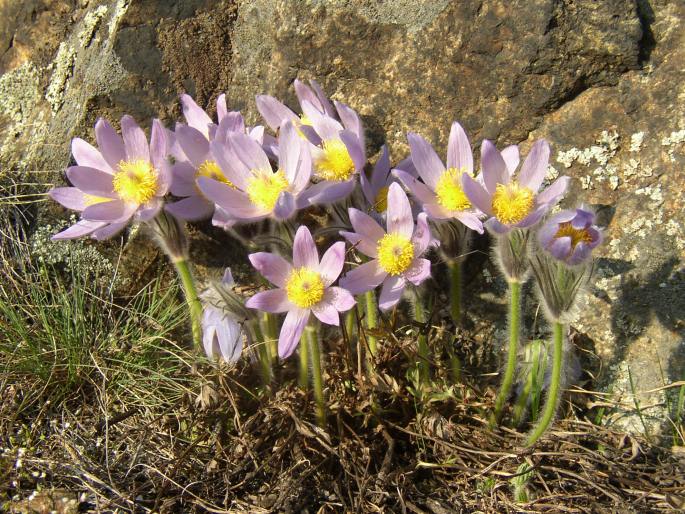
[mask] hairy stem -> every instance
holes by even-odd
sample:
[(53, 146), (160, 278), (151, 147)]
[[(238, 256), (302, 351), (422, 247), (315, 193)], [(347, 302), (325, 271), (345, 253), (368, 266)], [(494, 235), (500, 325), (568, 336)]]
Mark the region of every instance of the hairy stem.
[(462, 315), (462, 303), (463, 275), (462, 277), (463, 266), (462, 259), (454, 259), (447, 262), (450, 278), (450, 313), (454, 323), (457, 327), (461, 325)]
[[(425, 332), (425, 327), (422, 327), (418, 337), (418, 362), (419, 376), (421, 384), (426, 384), (429, 379), (430, 370), (429, 366), (430, 358), (430, 349), (428, 343), (428, 338)], [(419, 291), (413, 288), (414, 295), (414, 299), (413, 303), (415, 320), (424, 325), (428, 320), (421, 296), (420, 297)]]
[(173, 261), (179, 277), (181, 281), (189, 311), (191, 320), (192, 332), (194, 344), (196, 349), (202, 348), (202, 330), (201, 326), (202, 312), (202, 308), (195, 285), (187, 260), (183, 259), (178, 259)]
[(509, 281), (510, 297), (509, 328), (509, 342), (507, 352), (507, 362), (503, 379), (496, 399), (494, 411), (490, 421), (491, 427), (499, 423), (504, 405), (509, 396), (512, 385), (514, 380), (520, 332), (521, 298), (521, 282), (514, 280)]
[(305, 328), (305, 337), (311, 358), (312, 372), (312, 382), (316, 405), (316, 415), (317, 423), (321, 428), (325, 428), (326, 420), (325, 404), (323, 390), (323, 380), (321, 366), (321, 358), (317, 332), (315, 326), (309, 325)]
[(366, 326), (369, 331), (366, 332), (366, 338), (370, 355), (369, 363), (372, 361), (377, 352), (377, 338), (369, 333), (378, 327), (378, 316), (376, 298), (374, 290), (369, 290), (364, 295), (365, 300)]
[(531, 446), (543, 435), (552, 421), (556, 412), (559, 401), (562, 363), (563, 355), (563, 343), (564, 327), (559, 321), (555, 321), (553, 325), (553, 359), (551, 379), (548, 394), (546, 399), (542, 416), (540, 420), (528, 438), (526, 445)]
[(305, 333), (301, 338), (299, 346), (299, 367), (298, 384), (303, 391), (306, 391), (308, 386), (309, 380), (309, 357), (308, 344)]

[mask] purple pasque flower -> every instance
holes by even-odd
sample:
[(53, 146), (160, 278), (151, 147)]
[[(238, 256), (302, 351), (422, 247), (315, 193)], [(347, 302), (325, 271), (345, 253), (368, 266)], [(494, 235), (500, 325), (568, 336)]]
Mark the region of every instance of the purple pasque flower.
[(426, 213), (419, 213), (415, 227), (410, 202), (399, 183), (393, 183), (389, 186), (387, 215), (386, 220), (387, 232), (370, 216), (354, 208), (348, 209), (354, 232), (340, 232), (344, 237), (361, 252), (372, 259), (347, 273), (340, 281), (340, 285), (354, 294), (363, 293), (383, 284), (378, 307), (387, 311), (399, 302), (407, 281), (417, 286), (430, 276), (430, 261), (422, 257), (432, 241)]
[(228, 134), (226, 145), (216, 140), (209, 144), (213, 159), (225, 180), (220, 180), (219, 177), (199, 176), (196, 182), (198, 188), (205, 197), (216, 204), (239, 222), (253, 222), (269, 217), (279, 220), (285, 220), (291, 217), (297, 210), (307, 204), (300, 197), (307, 187), (311, 174), (311, 157), (303, 142), (298, 136), (292, 123), (288, 122), (283, 126), (279, 136), (279, 149), (278, 169), (273, 171), (268, 157), (260, 145), (248, 136), (237, 132)]
[[(371, 211), (383, 215), (387, 210), (387, 195), (390, 184), (394, 182), (394, 177), (391, 173), (391, 164), (387, 145), (383, 145), (381, 149), (381, 154), (376, 163), (371, 173), (370, 178), (364, 173), (360, 173), (360, 184), (362, 192), (369, 206)], [(412, 176), (417, 174), (410, 157), (398, 163), (397, 168)]]
[(528, 228), (537, 223), (551, 207), (559, 201), (567, 188), (569, 177), (565, 176), (559, 178), (545, 190), (539, 192), (547, 170), (550, 151), (549, 143), (541, 139), (534, 143), (516, 178), (514, 178), (515, 164), (519, 157), (513, 158), (514, 152), (510, 152), (506, 155), (499, 152), (491, 141), (484, 140), (481, 149), (482, 184), (465, 174), (462, 178), (463, 189), (469, 201), (477, 208), (490, 217), (484, 225), (496, 234), (505, 234), (514, 228)]
[(467, 197), (462, 187), (462, 176), (473, 176), (473, 158), (469, 141), (464, 130), (459, 123), (453, 122), (450, 132), (447, 151), (447, 166), (445, 166), (431, 145), (418, 134), (409, 132), (408, 137), (412, 161), (423, 182), (399, 169), (393, 172), (396, 176), (422, 204), (424, 210), (432, 220), (441, 221), (456, 219), (472, 230), (482, 233), (483, 227), (479, 214)]
[(572, 266), (577, 265), (585, 261), (590, 257), (592, 250), (602, 242), (603, 237), (601, 232), (595, 224), (595, 213), (581, 207), (574, 210), (564, 210), (552, 216), (540, 229), (538, 233), (538, 240), (541, 247), (556, 259)]
[[(274, 131), (278, 131), (284, 122), (291, 121), (301, 135), (311, 140), (315, 145), (321, 141), (311, 127), (311, 122), (305, 114), (299, 115), (274, 97), (267, 95), (257, 95), (256, 100), (257, 108), (269, 127)], [(297, 97), (300, 105), (307, 101), (321, 114), (337, 119), (338, 115), (330, 101), (316, 81), (310, 80), (311, 88), (296, 78), (294, 84)]]
[(273, 313), (288, 312), (279, 334), (278, 349), (280, 358), (287, 358), (292, 354), (312, 313), (324, 324), (339, 326), (339, 313), (351, 309), (356, 303), (349, 291), (340, 287), (332, 286), (340, 274), (344, 265), (345, 243), (341, 241), (333, 244), (324, 254), (320, 261), (315, 243), (309, 230), (304, 226), (299, 226), (294, 239), (292, 264), (279, 255), (263, 252), (250, 254), (249, 258), (254, 267), (278, 288), (255, 294), (246, 303), (247, 307)]
[[(208, 302), (204, 307), (202, 321), (203, 345), (207, 355), (210, 359), (219, 358), (231, 363), (237, 362), (242, 352), (244, 335), (240, 322), (226, 309)], [(235, 284), (231, 271), (227, 267), (220, 286), (232, 289)]]
[(168, 149), (167, 133), (159, 120), (153, 120), (150, 143), (143, 131), (129, 115), (121, 118), (122, 139), (105, 119), (99, 119), (94, 128), (99, 150), (77, 137), (72, 142), (72, 153), (78, 165), (67, 168), (67, 176), (73, 187), (55, 188), (48, 193), (51, 197), (66, 207), (81, 212), (81, 221), (56, 235), (52, 239), (69, 239), (89, 234), (96, 239), (106, 239), (119, 233), (134, 217), (141, 221), (149, 221), (159, 212), (170, 183), (170, 165), (167, 159)]

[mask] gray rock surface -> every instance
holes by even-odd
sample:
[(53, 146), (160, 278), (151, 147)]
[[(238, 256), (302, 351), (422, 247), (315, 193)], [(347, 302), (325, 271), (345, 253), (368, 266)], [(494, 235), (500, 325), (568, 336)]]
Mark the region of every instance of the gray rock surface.
[[(685, 3), (665, 0), (632, 0), (430, 1), (294, 0), (212, 1), (208, 0), (0, 1), (0, 182), (10, 194), (14, 183), (58, 184), (69, 161), (69, 141), (74, 135), (93, 140), (92, 126), (99, 115), (115, 121), (128, 112), (144, 123), (154, 116), (168, 123), (180, 117), (177, 94), (186, 90), (211, 111), (217, 95), (226, 90), (231, 108), (243, 109), (252, 122), (258, 121), (253, 95), (266, 92), (295, 105), (292, 80), (317, 78), (328, 93), (358, 110), (366, 123), (371, 155), (387, 140), (395, 161), (407, 155), (406, 130), (418, 131), (444, 150), (451, 120), (461, 120), (475, 146), (484, 137), (503, 145), (520, 142), (525, 150), (536, 137), (549, 138), (555, 151), (549, 177), (566, 172), (574, 178), (567, 205), (580, 201), (596, 205), (607, 228), (607, 241), (599, 253), (597, 279), (579, 313), (573, 328), (589, 342), (600, 382), (625, 404), (625, 413), (634, 411), (634, 391), (652, 432), (663, 421), (667, 396), (662, 386), (685, 377), (683, 334), (685, 230), (683, 215), (685, 140)], [(502, 312), (481, 273), (470, 285), (479, 293), (473, 307), (483, 328), (480, 338), (491, 341)], [(123, 261), (132, 281), (160, 262), (155, 249), (134, 235), (124, 247)], [(195, 236), (195, 255), (208, 270), (234, 260), (230, 254), (210, 259), (205, 248), (222, 236), (206, 228)], [(45, 221), (65, 214), (54, 206), (43, 204), (28, 212)], [(630, 429), (644, 431), (638, 417), (616, 412), (616, 419)], [(50, 253), (46, 229), (37, 233), (37, 248)], [(490, 264), (481, 262), (488, 276), (495, 273)]]

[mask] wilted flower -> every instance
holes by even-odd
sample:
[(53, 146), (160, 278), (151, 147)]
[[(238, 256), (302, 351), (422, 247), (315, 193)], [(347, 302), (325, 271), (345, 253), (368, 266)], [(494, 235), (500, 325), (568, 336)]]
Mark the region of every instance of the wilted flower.
[(233, 217), (243, 222), (253, 222), (269, 217), (284, 220), (289, 218), (306, 203), (300, 196), (308, 185), (311, 172), (311, 162), (309, 153), (298, 136), (292, 123), (288, 122), (283, 127), (279, 137), (279, 167), (277, 171), (273, 171), (268, 157), (260, 145), (244, 134), (232, 133), (228, 135), (228, 146), (217, 141), (210, 142), (210, 149), (221, 175), (209, 176), (200, 176), (197, 180), (197, 185), (203, 195), (215, 203)]
[(156, 216), (163, 204), (163, 197), (168, 191), (170, 180), (169, 162), (167, 160), (168, 140), (166, 131), (158, 119), (153, 121), (149, 145), (144, 132), (129, 115), (121, 118), (123, 140), (108, 122), (102, 119), (96, 123), (95, 132), (99, 150), (77, 137), (72, 142), (72, 154), (78, 164), (67, 169), (67, 177), (74, 187), (56, 188), (49, 192), (50, 196), (64, 206), (81, 212), (81, 222), (56, 235), (52, 239), (68, 239), (90, 234), (96, 239), (106, 239), (120, 232), (134, 216), (141, 221), (148, 221)]
[(595, 224), (595, 214), (581, 207), (574, 210), (565, 210), (554, 215), (543, 225), (538, 234), (538, 240), (541, 247), (557, 259), (569, 265), (578, 265), (589, 258), (593, 249), (602, 242), (602, 234)]
[(438, 221), (456, 219), (468, 227), (481, 233), (484, 229), (477, 212), (467, 197), (462, 187), (462, 176), (466, 174), (470, 179), (473, 174), (473, 159), (470, 144), (460, 123), (454, 122), (451, 128), (447, 152), (447, 168), (443, 163), (430, 144), (418, 134), (408, 133), (412, 161), (423, 181), (421, 182), (404, 171), (398, 169), (393, 172), (421, 203), (425, 212), (433, 219)]
[(349, 216), (355, 232), (340, 232), (344, 237), (372, 260), (348, 272), (341, 280), (341, 286), (355, 294), (363, 293), (383, 284), (378, 307), (387, 311), (399, 302), (407, 281), (417, 286), (430, 276), (430, 260), (421, 257), (431, 244), (431, 236), (426, 214), (420, 213), (415, 226), (409, 200), (399, 184), (393, 182), (388, 189), (387, 232), (371, 217), (354, 208), (349, 208)]
[(249, 258), (254, 267), (278, 288), (258, 293), (246, 302), (247, 307), (273, 313), (288, 313), (281, 329), (278, 344), (278, 353), (281, 358), (286, 358), (293, 353), (312, 312), (322, 323), (339, 326), (339, 313), (351, 309), (356, 301), (345, 288), (331, 286), (337, 279), (344, 265), (345, 243), (341, 241), (333, 244), (324, 254), (320, 262), (315, 243), (310, 232), (305, 226), (301, 226), (295, 235), (293, 247), (293, 263), (291, 264), (279, 255), (263, 252), (250, 254)]
[(491, 218), (484, 225), (497, 234), (506, 234), (514, 228), (527, 228), (537, 223), (551, 207), (559, 201), (567, 188), (569, 177), (565, 176), (559, 178), (545, 190), (538, 192), (546, 175), (550, 150), (549, 144), (543, 139), (534, 143), (515, 180), (512, 167), (508, 165), (506, 156), (499, 152), (490, 141), (484, 139), (481, 150), (483, 185), (465, 173), (462, 177), (463, 191), (472, 204)]
[[(218, 302), (208, 303), (204, 306), (202, 321), (203, 345), (208, 358), (220, 358), (231, 363), (237, 362), (242, 352), (244, 334), (240, 323), (235, 314), (228, 305), (223, 305), (220, 299)], [(231, 271), (227, 268), (221, 283), (218, 287), (225, 288), (229, 290), (235, 286)], [(220, 298), (224, 296), (219, 292)]]

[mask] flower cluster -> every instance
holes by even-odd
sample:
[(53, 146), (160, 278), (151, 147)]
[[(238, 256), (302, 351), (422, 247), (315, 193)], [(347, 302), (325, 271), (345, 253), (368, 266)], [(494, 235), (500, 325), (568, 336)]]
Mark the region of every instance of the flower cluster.
[[(432, 275), (431, 249), (441, 247), (441, 257), (451, 266), (453, 303), (461, 299), (460, 265), (472, 235), (488, 231), (494, 236), (503, 270), (512, 285), (512, 302), (531, 263), (549, 312), (558, 317), (572, 306), (579, 288), (564, 292), (564, 302), (559, 302), (559, 268), (579, 270), (602, 239), (591, 212), (583, 208), (554, 214), (540, 230), (535, 229), (562, 197), (570, 180), (565, 176), (543, 189), (551, 149), (545, 140), (536, 141), (520, 167), (519, 148), (513, 144), (499, 151), (491, 141), (482, 141), (479, 170), (474, 164), (473, 150), (463, 126), (452, 122), (445, 161), (419, 133), (407, 133), (410, 155), (393, 166), (387, 146), (383, 145), (374, 166), (367, 169), (367, 149), (363, 125), (358, 114), (349, 106), (329, 99), (314, 80), (308, 85), (296, 79), (294, 85), (299, 103), (299, 113), (269, 95), (256, 96), (256, 105), (267, 126), (247, 126), (240, 112), (228, 110), (225, 95), (218, 97), (214, 119), (187, 95), (180, 96), (185, 120), (170, 130), (154, 119), (149, 139), (129, 115), (120, 119), (121, 137), (105, 119), (95, 123), (96, 148), (78, 137), (71, 142), (76, 165), (66, 169), (71, 186), (53, 188), (49, 194), (56, 201), (80, 214), (79, 222), (54, 236), (54, 240), (90, 236), (99, 240), (115, 236), (132, 221), (148, 224), (178, 269), (189, 305), (195, 341), (203, 345), (207, 355), (236, 363), (245, 345), (261, 345), (263, 359), (287, 358), (295, 351), (308, 325), (340, 325), (340, 315), (353, 309), (356, 295), (364, 294), (367, 328), (375, 328), (374, 291), (380, 287), (378, 306), (383, 313), (398, 306), (407, 287), (419, 298), (418, 288)], [(267, 249), (249, 254), (250, 264), (276, 288), (257, 292), (245, 302), (233, 290), (230, 272), (218, 287), (219, 303), (205, 299), (204, 314), (188, 264), (183, 223), (209, 219), (238, 237), (241, 225), (253, 224), (252, 233), (267, 230)], [(317, 205), (318, 212), (335, 204), (343, 227), (308, 227), (297, 224), (299, 212)], [(279, 255), (274, 239), (292, 249), (292, 260)], [(286, 314), (277, 337), (272, 329), (275, 314)], [(317, 239), (331, 243), (319, 259)], [(459, 307), (453, 304), (454, 320), (458, 323)], [(518, 342), (518, 333), (512, 333), (512, 344)], [(544, 263), (553, 259), (555, 269)], [(342, 240), (331, 241), (331, 233)]]

